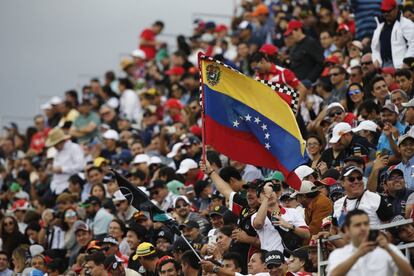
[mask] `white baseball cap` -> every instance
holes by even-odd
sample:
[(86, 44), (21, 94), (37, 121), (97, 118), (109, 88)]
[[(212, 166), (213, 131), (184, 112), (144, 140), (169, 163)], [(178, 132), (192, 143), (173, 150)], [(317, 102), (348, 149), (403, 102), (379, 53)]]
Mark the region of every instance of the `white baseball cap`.
[(317, 186), (313, 183), (311, 181), (303, 180), (301, 184), (300, 190), (298, 191), (296, 191), (292, 194), (289, 196), (292, 198), (296, 197), (299, 194), (305, 194), (314, 192), (319, 190), (319, 187)]
[(154, 164), (161, 164), (162, 162), (161, 158), (157, 156), (154, 156), (150, 157), (149, 165)]
[(375, 122), (368, 120), (364, 120), (366, 121), (362, 121), (356, 128), (352, 129), (353, 132), (358, 132), (362, 130), (373, 131), (371, 132), (376, 132), (378, 128), (378, 126)]
[(63, 101), (60, 97), (56, 96), (55, 96), (51, 98), (50, 103), (52, 105), (57, 105), (62, 103)]
[(406, 134), (405, 134), (399, 137), (398, 139), (397, 146), (400, 146), (404, 141), (408, 139), (413, 139), (414, 141), (414, 137), (408, 133)]
[(127, 200), (127, 199), (120, 190), (118, 190), (114, 192), (112, 200), (114, 202), (118, 202), (122, 201)]
[(132, 162), (132, 164), (136, 164), (145, 163), (149, 164), (150, 160), (150, 157), (146, 154), (138, 154), (138, 156), (137, 154)]
[(187, 173), (190, 169), (194, 169), (198, 168), (198, 166), (196, 162), (193, 159), (189, 158), (185, 158), (180, 164), (179, 169), (175, 172), (178, 174), (183, 174)]
[(167, 155), (168, 158), (172, 158), (176, 156), (178, 152), (184, 144), (181, 142), (179, 142), (173, 145), (172, 149)]
[(50, 109), (52, 108), (51, 104), (48, 102), (45, 103), (40, 106), (41, 110), (45, 110)]
[(329, 143), (337, 143), (340, 139), (343, 134), (348, 133), (352, 131), (352, 128), (348, 123), (342, 122), (334, 126), (332, 133), (332, 137), (329, 141)]
[(329, 104), (327, 108), (327, 110), (331, 109), (335, 107), (339, 107), (340, 108), (344, 111), (345, 111), (344, 107), (339, 103), (338, 102), (334, 102), (334, 103)]
[(111, 139), (117, 141), (118, 141), (120, 137), (119, 136), (118, 132), (112, 129), (108, 129), (110, 130), (105, 131), (103, 135), (101, 136), (105, 139)]
[(146, 55), (144, 51), (140, 49), (136, 49), (132, 51), (131, 55), (136, 58), (146, 59)]
[(315, 171), (310, 167), (306, 165), (302, 165), (298, 167), (294, 171), (297, 176), (298, 176), (300, 180), (302, 180), (306, 177), (314, 173)]

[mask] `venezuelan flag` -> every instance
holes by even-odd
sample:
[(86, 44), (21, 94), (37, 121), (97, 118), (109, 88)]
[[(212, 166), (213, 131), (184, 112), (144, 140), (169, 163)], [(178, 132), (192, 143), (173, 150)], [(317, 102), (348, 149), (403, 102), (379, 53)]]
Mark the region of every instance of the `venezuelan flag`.
[(220, 152), (235, 160), (245, 163), (281, 171), (285, 176), (289, 185), (298, 190), (301, 184), (299, 179), (293, 171), (297, 167), (305, 162), (304, 154), (305, 150), (305, 143), (302, 137), (294, 115), (289, 105), (271, 88), (246, 76), (232, 68), (208, 57), (199, 55), (199, 64), (201, 73), (204, 113), (204, 137), (205, 143), (210, 145)]

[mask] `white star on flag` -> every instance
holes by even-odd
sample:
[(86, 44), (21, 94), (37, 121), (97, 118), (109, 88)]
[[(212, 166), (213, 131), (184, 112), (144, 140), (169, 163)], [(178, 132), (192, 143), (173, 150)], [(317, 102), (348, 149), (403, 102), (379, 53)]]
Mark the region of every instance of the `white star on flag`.
[(251, 121), (251, 117), (248, 113), (245, 117), (246, 122), (247, 121)]
[(267, 128), (267, 125), (265, 124), (264, 124), (260, 127), (264, 130), (268, 129)]
[(269, 143), (265, 143), (265, 147), (266, 149), (270, 149), (270, 144)]
[(270, 134), (269, 133), (265, 133), (265, 139), (269, 139), (270, 138)]
[(258, 124), (262, 121), (258, 118), (260, 117), (256, 117), (254, 121), (254, 122)]
[(236, 120), (233, 122), (233, 126), (235, 127), (238, 127), (240, 123)]

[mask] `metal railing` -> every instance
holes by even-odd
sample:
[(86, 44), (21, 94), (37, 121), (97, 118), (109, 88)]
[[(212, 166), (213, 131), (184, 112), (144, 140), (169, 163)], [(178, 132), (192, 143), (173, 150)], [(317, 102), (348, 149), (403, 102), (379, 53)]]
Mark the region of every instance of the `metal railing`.
[[(318, 239), (317, 244), (317, 249), (318, 271), (318, 275), (322, 276), (326, 275), (326, 267), (328, 264), (328, 260), (324, 260), (324, 248), (323, 244), (326, 242), (334, 241), (342, 239), (342, 235), (334, 235), (324, 239)], [(381, 230), (385, 230), (396, 227), (413, 223), (413, 219), (405, 219), (403, 220), (384, 224), (373, 227), (370, 229)], [(414, 242), (405, 244), (397, 245), (397, 248), (404, 252), (406, 259), (409, 260), (410, 258), (410, 250), (408, 249), (414, 248)]]

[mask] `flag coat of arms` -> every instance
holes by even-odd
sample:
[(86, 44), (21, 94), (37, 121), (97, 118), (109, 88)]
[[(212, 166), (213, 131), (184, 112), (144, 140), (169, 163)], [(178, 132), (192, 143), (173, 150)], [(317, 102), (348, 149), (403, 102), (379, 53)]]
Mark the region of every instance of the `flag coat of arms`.
[(300, 165), (305, 163), (305, 144), (290, 105), (269, 86), (248, 77), (228, 66), (211, 58), (200, 54), (199, 59), (203, 108), (204, 143), (210, 145), (220, 152), (235, 160), (245, 163), (281, 171), (284, 175), (289, 185), (298, 190), (301, 184), (300, 180), (293, 171)]

